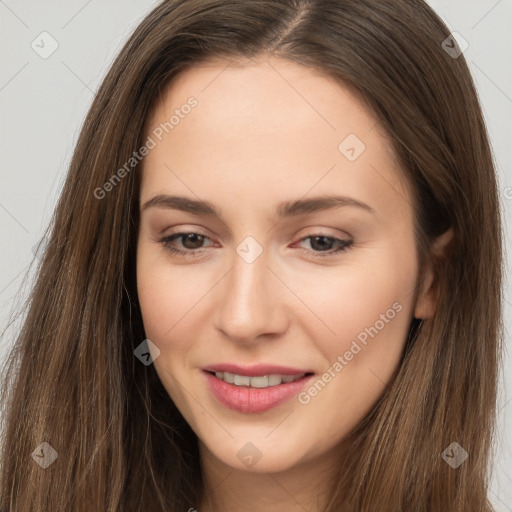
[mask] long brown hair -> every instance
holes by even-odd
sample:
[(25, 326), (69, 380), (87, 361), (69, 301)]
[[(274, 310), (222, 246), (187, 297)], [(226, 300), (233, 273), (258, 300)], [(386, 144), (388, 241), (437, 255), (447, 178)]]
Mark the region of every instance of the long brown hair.
[[(1, 461), (0, 504), (2, 512), (59, 511), (184, 511), (199, 505), (204, 491), (196, 437), (160, 383), (153, 365), (146, 366), (134, 357), (134, 350), (145, 338), (136, 290), (135, 251), (138, 228), (140, 165), (113, 176), (144, 143), (144, 123), (155, 101), (172, 76), (208, 58), (244, 59), (270, 54), (325, 72), (356, 92), (376, 115), (414, 192), (417, 248), (421, 265), (429, 259), (430, 242), (450, 227), (455, 233), (444, 258), (433, 258), (438, 306), (433, 319), (413, 321), (399, 370), (368, 417), (353, 431), (353, 455), (342, 461), (326, 502), (325, 511), (362, 512), (412, 510), (416, 512), (489, 511), (487, 471), (491, 453), (502, 337), (501, 303), (502, 257), (501, 222), (494, 165), (475, 88), (464, 57), (445, 51), (450, 31), (423, 0), (164, 0), (143, 20), (123, 48), (100, 87), (84, 123), (54, 216), (37, 278), (26, 307), (26, 316), (5, 369), (3, 392), (4, 418)], [(55, 462), (45, 469), (34, 462), (30, 454), (45, 441), (59, 454)], [(456, 470), (440, 456), (454, 441), (468, 452), (468, 457)]]

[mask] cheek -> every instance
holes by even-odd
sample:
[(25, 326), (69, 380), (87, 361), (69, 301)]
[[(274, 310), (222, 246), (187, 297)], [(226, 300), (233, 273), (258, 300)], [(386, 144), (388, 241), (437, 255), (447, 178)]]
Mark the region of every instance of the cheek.
[[(140, 243), (137, 256), (137, 288), (144, 326), (147, 337), (154, 340), (160, 345), (168, 345), (168, 340), (173, 339), (173, 347), (180, 348), (180, 343), (185, 344), (189, 338), (186, 334), (187, 330), (192, 329), (193, 311), (201, 297), (208, 291), (208, 284), (205, 280), (205, 273), (192, 272), (185, 267), (174, 267), (170, 265), (166, 253)], [(179, 330), (180, 336), (175, 335)], [(166, 346), (160, 348), (171, 348)]]
[(183, 387), (183, 377), (182, 372), (187, 365), (186, 361), (194, 340), (194, 323), (188, 320), (194, 316), (189, 314), (198, 300), (196, 287), (187, 284), (186, 274), (171, 268), (164, 255), (156, 255), (153, 248), (139, 247), (137, 258), (137, 289), (145, 333), (146, 337), (158, 346), (160, 354), (153, 364), (163, 386), (180, 410), (187, 410), (188, 406), (186, 398), (182, 391)]
[(300, 395), (299, 402), (304, 405), (304, 422), (317, 430), (317, 417), (326, 418), (322, 428), (324, 439), (337, 440), (349, 433), (369, 412), (384, 392), (399, 364), (410, 324), (412, 312), (411, 300), (406, 283), (393, 282), (388, 278), (370, 278), (365, 274), (353, 273), (351, 279), (340, 279), (338, 286), (332, 285), (328, 292), (332, 300), (325, 303), (324, 320), (336, 334), (312, 337), (325, 362), (318, 379)]
[(320, 350), (331, 364), (346, 353), (346, 359), (351, 361), (351, 366), (357, 366), (380, 361), (380, 365), (390, 367), (397, 362), (404, 344), (412, 317), (416, 271), (414, 258), (401, 258), (392, 252), (381, 252), (378, 258), (364, 262), (362, 257), (359, 264), (350, 264), (315, 281), (315, 288), (309, 287), (306, 300), (311, 309), (318, 312), (318, 316), (329, 330), (321, 329), (326, 334), (322, 336), (311, 334), (312, 339), (316, 339)]
[(170, 313), (175, 310), (176, 299), (173, 294), (162, 279), (157, 279), (158, 273), (149, 268), (139, 267), (137, 274), (137, 282), (138, 294), (146, 336), (150, 339), (161, 341), (166, 338), (164, 334), (172, 328), (172, 319)]

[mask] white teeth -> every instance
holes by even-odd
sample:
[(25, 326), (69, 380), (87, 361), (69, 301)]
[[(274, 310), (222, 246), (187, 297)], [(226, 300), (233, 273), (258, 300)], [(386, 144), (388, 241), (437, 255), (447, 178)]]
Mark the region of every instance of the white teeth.
[(256, 376), (254, 377), (239, 375), (227, 372), (215, 372), (216, 377), (228, 383), (237, 385), (238, 386), (248, 386), (256, 388), (265, 388), (279, 385), (282, 383), (291, 383), (304, 377), (304, 373), (296, 375), (285, 375), (273, 374), (261, 376)]
[(265, 388), (269, 386), (269, 376), (260, 376), (256, 377), (252, 377), (251, 380), (251, 387), (261, 388)]
[(234, 374), (234, 384), (238, 386), (250, 386), (251, 380), (252, 379), (248, 376), (243, 376)]
[(268, 382), (269, 386), (273, 386), (281, 384), (282, 378), (281, 380), (281, 375), (271, 374), (268, 378)]
[(221, 379), (229, 383), (233, 384), (234, 382), (234, 374), (227, 372), (216, 372), (215, 374), (217, 378)]

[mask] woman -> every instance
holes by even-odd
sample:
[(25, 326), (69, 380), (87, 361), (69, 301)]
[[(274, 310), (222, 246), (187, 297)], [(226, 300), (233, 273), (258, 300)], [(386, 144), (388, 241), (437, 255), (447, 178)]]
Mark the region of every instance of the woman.
[(277, 1), (164, 0), (146, 17), (126, 44), (100, 88), (84, 125), (56, 212), (48, 244), (6, 379), (6, 420), (2, 457), (1, 504), (3, 511), (181, 510), (463, 511), (492, 510), (486, 496), (501, 341), (501, 224), (494, 167), (477, 95), (467, 67), (446, 27), (423, 1)]

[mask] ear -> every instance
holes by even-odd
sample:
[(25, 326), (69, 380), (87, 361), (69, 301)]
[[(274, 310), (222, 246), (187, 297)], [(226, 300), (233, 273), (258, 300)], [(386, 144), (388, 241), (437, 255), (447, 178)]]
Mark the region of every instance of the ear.
[[(431, 261), (426, 262), (427, 267), (424, 272), (423, 281), (420, 288), (416, 302), (414, 313), (414, 317), (418, 319), (423, 319), (432, 318), (435, 312), (436, 304), (436, 287), (437, 283), (434, 282), (434, 274)], [(436, 239), (432, 244), (431, 249), (431, 256), (434, 261), (445, 253), (446, 246), (453, 237), (453, 228), (450, 228)]]

